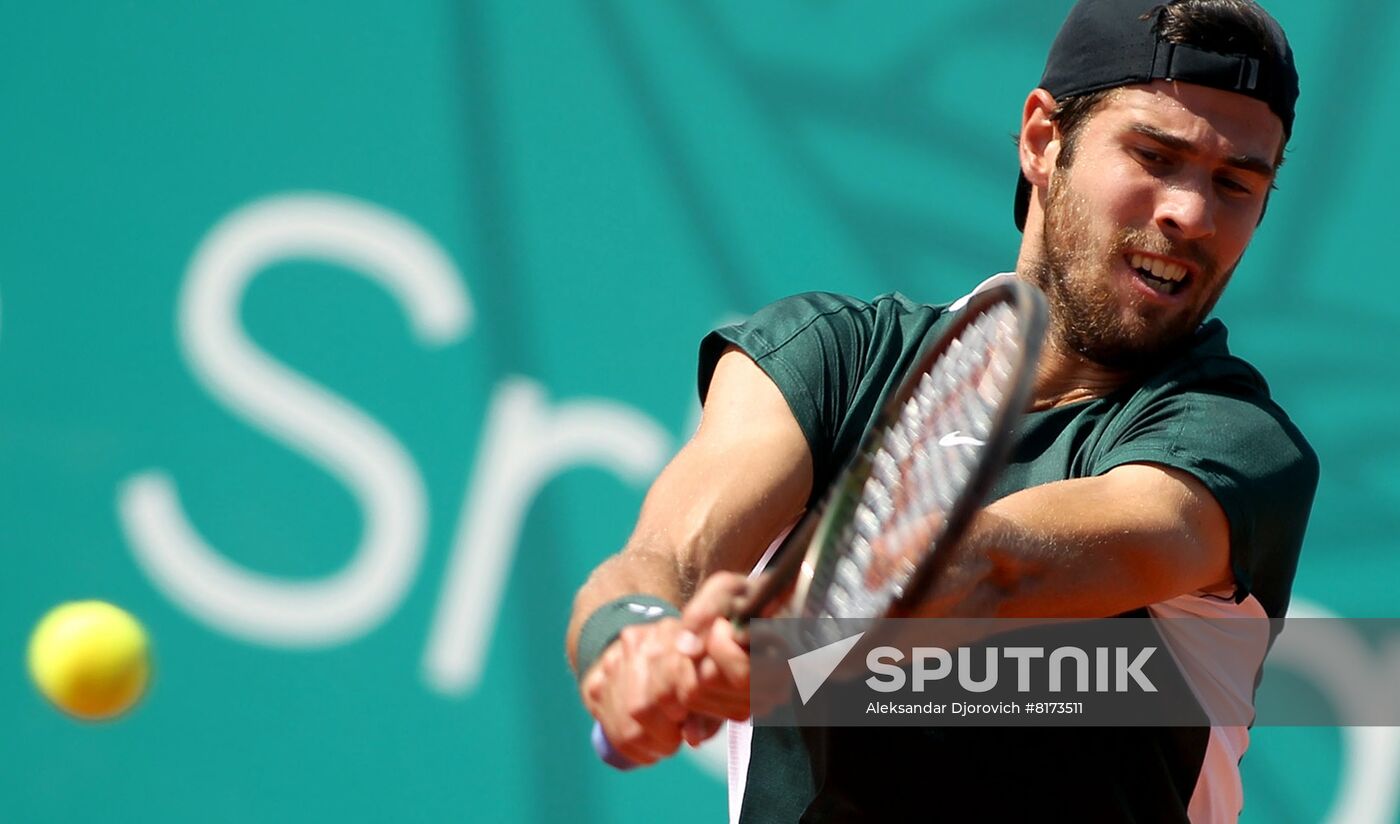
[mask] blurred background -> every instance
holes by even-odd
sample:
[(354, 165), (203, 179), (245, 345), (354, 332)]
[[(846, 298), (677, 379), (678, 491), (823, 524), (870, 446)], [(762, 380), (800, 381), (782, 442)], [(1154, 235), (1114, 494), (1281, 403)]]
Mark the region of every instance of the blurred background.
[[(561, 647), (572, 594), (592, 567), (624, 542), (647, 484), (695, 425), (695, 348), (706, 330), (792, 292), (826, 288), (868, 298), (894, 289), (928, 302), (948, 301), (1015, 260), (1013, 130), (1069, 0), (856, 3), (843, 0), (744, 2), (264, 2), (8, 4), (0, 40), (0, 91), (7, 108), (0, 170), (0, 543), (12, 570), (0, 579), (0, 821), (723, 821), (723, 756), (706, 749), (632, 775), (618, 775), (597, 763)], [(1321, 614), (1396, 616), (1399, 573), (1398, 306), (1386, 262), (1395, 187), (1400, 5), (1374, 0), (1334, 4), (1275, 0), (1268, 5), (1290, 33), (1304, 80), (1295, 137), (1266, 221), (1220, 307), (1235, 349), (1259, 367), (1322, 457), (1323, 475), (1295, 591), (1295, 606)], [(1248, 822), (1399, 821), (1400, 730), (1261, 728), (1244, 762)], [(155, 684), (135, 713), (111, 725), (81, 726), (50, 709), (24, 677), (22, 652), (32, 625), (55, 602), (97, 596), (124, 605), (146, 622), (155, 642)], [(1290, 677), (1322, 701), (1336, 700), (1325, 679), (1301, 670)]]

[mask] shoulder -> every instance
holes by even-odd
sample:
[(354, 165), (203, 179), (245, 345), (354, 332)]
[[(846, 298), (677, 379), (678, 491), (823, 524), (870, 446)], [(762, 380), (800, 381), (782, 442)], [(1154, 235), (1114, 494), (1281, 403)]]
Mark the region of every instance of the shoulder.
[(946, 304), (927, 304), (914, 301), (897, 292), (887, 293), (868, 300), (830, 292), (805, 292), (780, 299), (765, 306), (743, 321), (718, 329), (716, 333), (730, 340), (743, 335), (753, 339), (760, 351), (750, 351), (751, 356), (766, 354), (763, 350), (779, 349), (800, 336), (830, 334), (858, 343), (876, 336), (883, 338), (893, 333), (906, 333), (930, 326), (946, 311)]
[(1173, 361), (1156, 376), (1157, 382), (1204, 388), (1272, 401), (1268, 385), (1262, 374), (1250, 363), (1229, 350), (1229, 332), (1223, 322), (1212, 318), (1198, 329), (1189, 348), (1183, 356)]
[(773, 302), (743, 321), (716, 329), (701, 342), (698, 387), (702, 402), (707, 398), (716, 361), (731, 346), (745, 353), (778, 388), (803, 431), (814, 459), (815, 489), (821, 489), (859, 437), (880, 397), (930, 336), (936, 333), (947, 306), (922, 304), (894, 292), (867, 300), (826, 292), (806, 292)]
[(873, 347), (920, 340), (948, 307), (916, 302), (895, 291), (867, 300), (830, 292), (806, 292), (786, 297), (768, 304), (743, 320), (716, 329), (706, 337), (701, 346), (701, 363), (712, 363), (724, 347), (734, 344), (757, 362), (772, 357), (799, 355), (805, 361), (814, 356), (856, 358)]
[[(1245, 359), (1229, 351), (1228, 330), (1220, 320), (1210, 320), (1199, 329), (1189, 351), (1157, 371), (1136, 390), (1128, 405), (1138, 414), (1130, 416), (1139, 420), (1168, 414), (1181, 421), (1177, 432), (1201, 449), (1246, 450), (1261, 458), (1270, 458), (1314, 479), (1318, 473), (1318, 457), (1302, 432), (1277, 401), (1263, 375)], [(1196, 428), (1195, 436), (1188, 438), (1187, 428)]]
[(898, 292), (886, 293), (867, 300), (847, 295), (829, 292), (805, 292), (777, 300), (760, 309), (745, 324), (782, 325), (794, 331), (816, 324), (849, 324), (870, 327), (883, 322), (912, 323), (935, 318), (946, 310), (947, 304), (926, 304), (915, 301)]

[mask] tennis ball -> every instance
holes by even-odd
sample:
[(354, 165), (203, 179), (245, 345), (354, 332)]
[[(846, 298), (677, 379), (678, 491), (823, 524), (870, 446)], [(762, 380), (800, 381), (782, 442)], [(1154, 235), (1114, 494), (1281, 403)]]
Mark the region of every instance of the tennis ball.
[(143, 694), (150, 676), (149, 645), (145, 631), (138, 621), (126, 611), (106, 602), (92, 600), (66, 603), (54, 608), (39, 621), (30, 639), (28, 650), (28, 664), (31, 676), (39, 689), (53, 704), (71, 715), (84, 720), (110, 719), (130, 709)]

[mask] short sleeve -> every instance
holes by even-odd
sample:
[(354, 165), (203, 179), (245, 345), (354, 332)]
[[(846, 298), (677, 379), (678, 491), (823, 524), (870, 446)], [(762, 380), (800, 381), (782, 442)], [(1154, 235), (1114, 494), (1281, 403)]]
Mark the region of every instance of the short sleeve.
[(848, 410), (861, 384), (872, 327), (872, 309), (868, 303), (830, 293), (808, 293), (786, 298), (765, 307), (746, 320), (712, 331), (700, 344), (698, 387), (702, 403), (706, 396), (715, 365), (728, 344), (744, 351), (777, 385), (806, 437), (814, 462), (814, 490), (823, 488), (834, 470), (832, 457)]
[(1287, 416), (1266, 396), (1237, 391), (1186, 390), (1151, 398), (1137, 410), (1129, 413), (1092, 464), (1092, 474), (1099, 475), (1126, 463), (1147, 462), (1168, 466), (1190, 473), (1209, 490), (1229, 520), (1231, 564), (1235, 579), (1237, 603), (1253, 594), (1270, 616), (1281, 617), (1287, 605), (1319, 473), (1317, 456)]

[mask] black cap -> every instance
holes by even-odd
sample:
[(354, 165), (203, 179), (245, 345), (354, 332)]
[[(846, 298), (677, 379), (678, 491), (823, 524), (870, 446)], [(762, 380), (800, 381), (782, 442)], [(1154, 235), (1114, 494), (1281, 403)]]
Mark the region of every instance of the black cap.
[[(1266, 102), (1282, 122), (1286, 141), (1291, 134), (1298, 92), (1298, 77), (1292, 53), (1283, 30), (1271, 16), (1256, 7), (1271, 40), (1270, 54), (1223, 54), (1166, 41), (1157, 34), (1158, 20), (1165, 5), (1158, 0), (1080, 0), (1072, 9), (1052, 45), (1039, 86), (1058, 99), (1126, 85), (1169, 79), (1235, 92)], [(1015, 197), (1015, 219), (1018, 230), (1024, 230), (1031, 189), (1029, 181), (1020, 174)]]

